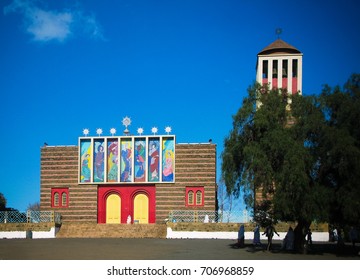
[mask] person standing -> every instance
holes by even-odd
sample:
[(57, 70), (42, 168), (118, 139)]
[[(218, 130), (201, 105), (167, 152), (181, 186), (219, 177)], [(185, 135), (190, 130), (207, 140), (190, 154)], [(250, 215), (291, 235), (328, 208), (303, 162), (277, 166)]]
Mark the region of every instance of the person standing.
[(290, 226), (286, 235), (283, 241), (282, 248), (283, 249), (289, 251), (295, 250), (294, 249), (294, 239), (295, 237), (293, 228)]
[(254, 229), (254, 234), (253, 245), (256, 246), (261, 246), (260, 237), (260, 228), (258, 224), (257, 223)]
[(242, 248), (246, 245), (244, 243), (245, 233), (245, 229), (243, 224), (242, 224), (239, 229), (238, 234), (238, 247)]
[(307, 231), (307, 240), (306, 242), (309, 247), (313, 246), (312, 245), (312, 232), (310, 228), (310, 226)]
[(276, 230), (274, 226), (271, 223), (268, 227), (267, 225), (265, 232), (263, 234), (264, 236), (265, 234), (268, 239), (267, 247), (267, 251), (270, 251), (272, 247), (272, 241), (274, 234), (274, 233), (278, 235), (279, 237), (279, 235)]

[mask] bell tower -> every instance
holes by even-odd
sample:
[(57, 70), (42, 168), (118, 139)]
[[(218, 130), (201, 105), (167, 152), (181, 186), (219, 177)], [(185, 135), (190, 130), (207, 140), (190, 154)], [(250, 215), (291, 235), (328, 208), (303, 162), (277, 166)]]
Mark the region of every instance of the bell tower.
[(290, 94), (294, 94), (298, 92), (302, 95), (302, 58), (303, 54), (297, 49), (279, 38), (259, 52), (257, 56), (256, 75), (256, 81), (262, 85), (269, 84), (269, 88), (287, 89)]

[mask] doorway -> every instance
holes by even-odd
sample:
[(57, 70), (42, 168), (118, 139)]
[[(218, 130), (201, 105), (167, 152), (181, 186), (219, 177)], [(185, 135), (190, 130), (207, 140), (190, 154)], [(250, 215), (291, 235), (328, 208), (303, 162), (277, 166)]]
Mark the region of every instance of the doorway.
[(119, 195), (115, 194), (112, 194), (108, 196), (106, 200), (106, 223), (113, 224), (120, 224), (121, 222), (121, 199)]
[(149, 220), (149, 200), (147, 195), (143, 194), (137, 194), (134, 199), (134, 222), (137, 222), (141, 224), (148, 224)]

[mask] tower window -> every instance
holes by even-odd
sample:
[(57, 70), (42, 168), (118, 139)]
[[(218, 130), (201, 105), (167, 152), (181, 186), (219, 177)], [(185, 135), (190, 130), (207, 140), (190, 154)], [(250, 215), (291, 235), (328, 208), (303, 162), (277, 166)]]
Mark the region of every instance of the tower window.
[(287, 78), (288, 77), (287, 73), (288, 75), (287, 71), (288, 67), (288, 60), (283, 60), (282, 63), (282, 76), (283, 78)]
[(272, 76), (273, 78), (277, 78), (278, 76), (278, 62), (279, 61), (275, 60), (273, 62), (272, 70), (273, 68), (272, 72)]
[(294, 59), (292, 65), (292, 77), (297, 77), (298, 75), (298, 60), (296, 59)]
[(263, 60), (262, 77), (263, 79), (267, 79), (268, 77), (268, 62), (267, 60)]

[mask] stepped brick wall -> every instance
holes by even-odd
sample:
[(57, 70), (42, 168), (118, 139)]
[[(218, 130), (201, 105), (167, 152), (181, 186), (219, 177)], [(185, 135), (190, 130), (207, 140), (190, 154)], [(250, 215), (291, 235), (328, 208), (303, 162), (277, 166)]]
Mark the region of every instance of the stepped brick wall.
[[(88, 185), (78, 184), (79, 165), (78, 158), (78, 146), (45, 146), (41, 148), (41, 172), (40, 205), (42, 211), (49, 210), (53, 210), (61, 214), (63, 222), (84, 222), (97, 223), (98, 186), (94, 184)], [(176, 144), (175, 171), (175, 183), (163, 184), (156, 184), (156, 223), (163, 223), (171, 210), (191, 210), (195, 207), (185, 207), (185, 195), (186, 187), (204, 187), (204, 206), (194, 208), (201, 210), (215, 210), (216, 196), (216, 144), (207, 143), (205, 144)], [(51, 199), (51, 190), (55, 188), (67, 188), (69, 196), (68, 199), (68, 207), (62, 208), (52, 208)]]

